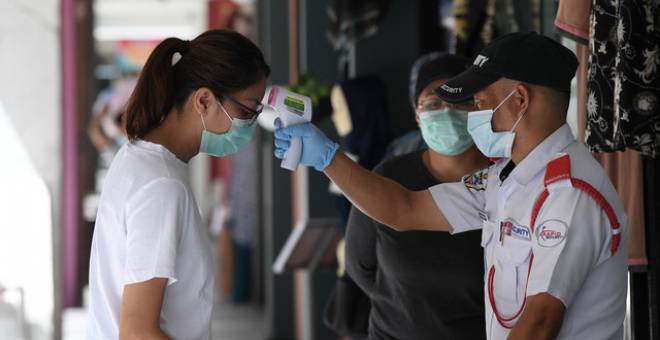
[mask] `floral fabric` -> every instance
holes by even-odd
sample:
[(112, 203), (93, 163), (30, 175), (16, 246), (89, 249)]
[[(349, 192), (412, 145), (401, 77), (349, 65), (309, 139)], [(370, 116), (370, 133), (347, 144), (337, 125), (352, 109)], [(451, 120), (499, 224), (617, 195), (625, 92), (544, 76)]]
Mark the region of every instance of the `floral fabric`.
[(660, 57), (660, 4), (655, 0), (593, 0), (590, 24), (590, 54), (589, 58), (586, 143), (593, 151), (603, 152), (618, 151), (630, 148), (640, 151), (642, 155), (655, 158), (660, 154)]

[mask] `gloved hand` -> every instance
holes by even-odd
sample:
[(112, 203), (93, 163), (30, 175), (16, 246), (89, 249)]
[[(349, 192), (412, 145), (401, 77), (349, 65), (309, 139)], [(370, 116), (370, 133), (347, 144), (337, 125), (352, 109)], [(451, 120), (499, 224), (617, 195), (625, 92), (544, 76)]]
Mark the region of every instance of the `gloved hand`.
[(289, 147), (291, 138), (296, 137), (300, 137), (302, 141), (302, 148), (300, 164), (307, 166), (312, 166), (318, 171), (323, 171), (331, 162), (339, 146), (339, 145), (326, 137), (320, 130), (310, 123), (306, 123), (288, 126), (283, 128), (279, 117), (275, 121), (275, 149), (274, 153), (277, 158), (282, 159)]

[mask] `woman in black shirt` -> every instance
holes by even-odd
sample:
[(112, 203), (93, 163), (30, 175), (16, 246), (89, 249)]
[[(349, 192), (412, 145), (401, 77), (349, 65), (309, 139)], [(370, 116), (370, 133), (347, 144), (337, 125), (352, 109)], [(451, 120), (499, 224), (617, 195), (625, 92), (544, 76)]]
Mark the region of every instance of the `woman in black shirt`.
[[(480, 243), (480, 230), (453, 235), (448, 233), (424, 231), (398, 232), (380, 224), (353, 208), (350, 215), (346, 235), (346, 268), (349, 275), (370, 298), (372, 306), (369, 321), (369, 339), (399, 339), (404, 340), (445, 339), (485, 339), (483, 296), (483, 253)], [(420, 58), (411, 78), (413, 85), (412, 98), (416, 106), (416, 118), (429, 149), (410, 153), (387, 160), (373, 170), (400, 183), (409, 190), (423, 190), (443, 182), (459, 181), (463, 176), (488, 166), (488, 159), (481, 154), (473, 144), (466, 127), (467, 111), (474, 109), (474, 104), (451, 105), (440, 100), (431, 91), (464, 70), (467, 63), (457, 56), (436, 53)]]

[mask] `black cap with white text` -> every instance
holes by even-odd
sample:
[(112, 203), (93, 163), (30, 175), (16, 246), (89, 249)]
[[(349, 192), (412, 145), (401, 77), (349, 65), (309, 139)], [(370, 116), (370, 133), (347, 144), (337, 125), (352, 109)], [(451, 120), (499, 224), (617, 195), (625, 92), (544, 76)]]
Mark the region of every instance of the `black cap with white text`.
[(433, 91), (445, 102), (456, 103), (468, 100), (476, 93), (501, 78), (506, 78), (536, 85), (543, 86), (566, 92), (570, 92), (571, 81), (575, 74), (578, 62), (573, 52), (556, 41), (535, 32), (516, 32), (501, 36), (485, 47), (475, 59), (472, 66)]

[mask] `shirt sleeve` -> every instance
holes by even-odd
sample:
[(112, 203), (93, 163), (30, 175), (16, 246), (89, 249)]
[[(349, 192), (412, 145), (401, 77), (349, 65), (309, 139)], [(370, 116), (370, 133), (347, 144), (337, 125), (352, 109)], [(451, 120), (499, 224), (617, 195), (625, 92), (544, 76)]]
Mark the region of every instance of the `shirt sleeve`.
[(345, 251), (345, 264), (348, 273), (355, 283), (364, 291), (368, 293), (372, 290), (375, 280), (376, 272), (378, 264), (376, 252), (376, 234), (377, 222), (362, 213), (359, 209), (352, 207), (347, 224), (345, 239), (346, 244)]
[(487, 185), (488, 175), (488, 168), (479, 171), (473, 174), (467, 175), (460, 182), (446, 183), (439, 184), (428, 189), (430, 192), (438, 208), (442, 213), (453, 228), (452, 234), (459, 233), (467, 231), (480, 229), (486, 216), (485, 211), (486, 200), (485, 193)]
[(185, 224), (184, 217), (189, 198), (184, 185), (176, 180), (164, 178), (151, 182), (140, 189), (128, 200), (126, 207), (126, 256), (124, 272), (124, 284), (143, 282), (153, 278), (168, 278), (168, 285), (177, 282), (176, 269), (176, 261), (179, 242)]
[(548, 293), (562, 301), (565, 306), (569, 306), (593, 268), (610, 258), (611, 227), (608, 218), (598, 204), (585, 193), (577, 189), (568, 188), (551, 193), (543, 205), (535, 226), (532, 247), (534, 257), (527, 288), (527, 295), (533, 295), (541, 293)]

